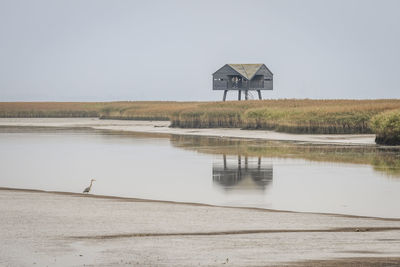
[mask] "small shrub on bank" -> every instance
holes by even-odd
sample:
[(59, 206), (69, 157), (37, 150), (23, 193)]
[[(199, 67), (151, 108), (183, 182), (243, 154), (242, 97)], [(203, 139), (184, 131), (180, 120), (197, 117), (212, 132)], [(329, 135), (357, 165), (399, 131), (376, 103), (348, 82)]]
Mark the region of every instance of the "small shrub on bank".
[(376, 134), (376, 143), (380, 144), (391, 145), (400, 145), (400, 109), (396, 110), (382, 113), (375, 116), (371, 119), (371, 126)]

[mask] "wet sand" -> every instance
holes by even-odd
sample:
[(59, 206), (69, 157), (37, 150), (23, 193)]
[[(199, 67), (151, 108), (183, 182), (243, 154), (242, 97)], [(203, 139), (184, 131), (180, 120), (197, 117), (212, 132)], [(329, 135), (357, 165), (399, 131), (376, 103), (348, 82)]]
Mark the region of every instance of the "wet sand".
[(116, 266), (191, 266), (195, 265), (210, 266), (354, 266), (387, 266), (395, 266), (400, 264), (400, 219), (384, 219), (363, 217), (276, 211), (257, 209), (222, 207), (198, 204), (165, 202), (160, 201), (54, 192), (0, 188), (0, 266)]
[(355, 134), (327, 135), (292, 134), (261, 130), (243, 130), (235, 128), (188, 129), (176, 128), (169, 128), (170, 121), (143, 121), (121, 120), (101, 120), (97, 118), (0, 118), (0, 126), (19, 126), (42, 127), (88, 128), (103, 130), (107, 130), (150, 133), (185, 135), (219, 137), (258, 139), (264, 140), (287, 141), (330, 144), (361, 145), (375, 145), (375, 135), (365, 134), (353, 135)]

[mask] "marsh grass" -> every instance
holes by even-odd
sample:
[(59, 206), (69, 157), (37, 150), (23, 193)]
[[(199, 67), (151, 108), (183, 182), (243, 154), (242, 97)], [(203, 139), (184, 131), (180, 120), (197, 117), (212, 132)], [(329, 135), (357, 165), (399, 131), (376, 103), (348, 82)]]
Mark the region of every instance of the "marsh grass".
[[(284, 99), (280, 100), (209, 102), (184, 102), (162, 101), (136, 102), (68, 102), (0, 103), (0, 117), (98, 117), (104, 119), (151, 120), (171, 120), (171, 127), (192, 128), (214, 128), (218, 127), (231, 128), (263, 129), (294, 133), (330, 134), (349, 133), (372, 133), (371, 118), (383, 112), (400, 109), (400, 100), (393, 99), (383, 100), (320, 100), (298, 99)], [(377, 117), (377, 121), (385, 117)], [(380, 129), (378, 125), (375, 129)]]
[(7, 118), (18, 118), (16, 117), (24, 118), (47, 117), (92, 117), (99, 117), (99, 110), (105, 103), (97, 103), (75, 102), (65, 102), (61, 103), (55, 102), (0, 102), (0, 117)]
[(400, 107), (400, 100), (265, 100), (263, 101), (231, 102), (219, 103), (202, 103), (190, 109), (184, 109), (172, 114), (171, 119), (172, 127), (194, 128), (231, 127), (237, 128), (274, 130), (282, 132), (299, 133), (326, 134), (359, 133), (371, 133), (372, 129), (369, 125), (371, 117), (384, 111), (392, 110)]

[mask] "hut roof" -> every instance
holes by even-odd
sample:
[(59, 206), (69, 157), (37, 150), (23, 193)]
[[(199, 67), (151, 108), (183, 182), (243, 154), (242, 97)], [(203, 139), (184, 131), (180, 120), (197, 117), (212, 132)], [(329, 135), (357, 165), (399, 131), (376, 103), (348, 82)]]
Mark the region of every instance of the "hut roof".
[(228, 64), (229, 66), (239, 73), (244, 77), (249, 80), (251, 80), (259, 69), (264, 65), (262, 64)]

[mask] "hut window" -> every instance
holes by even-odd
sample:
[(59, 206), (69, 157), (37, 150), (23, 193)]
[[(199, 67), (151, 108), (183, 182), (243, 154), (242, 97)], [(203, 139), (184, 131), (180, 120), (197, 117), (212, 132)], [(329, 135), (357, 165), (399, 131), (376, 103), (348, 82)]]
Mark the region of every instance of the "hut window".
[(263, 80), (267, 81), (271, 81), (273, 79), (269, 78), (266, 78)]

